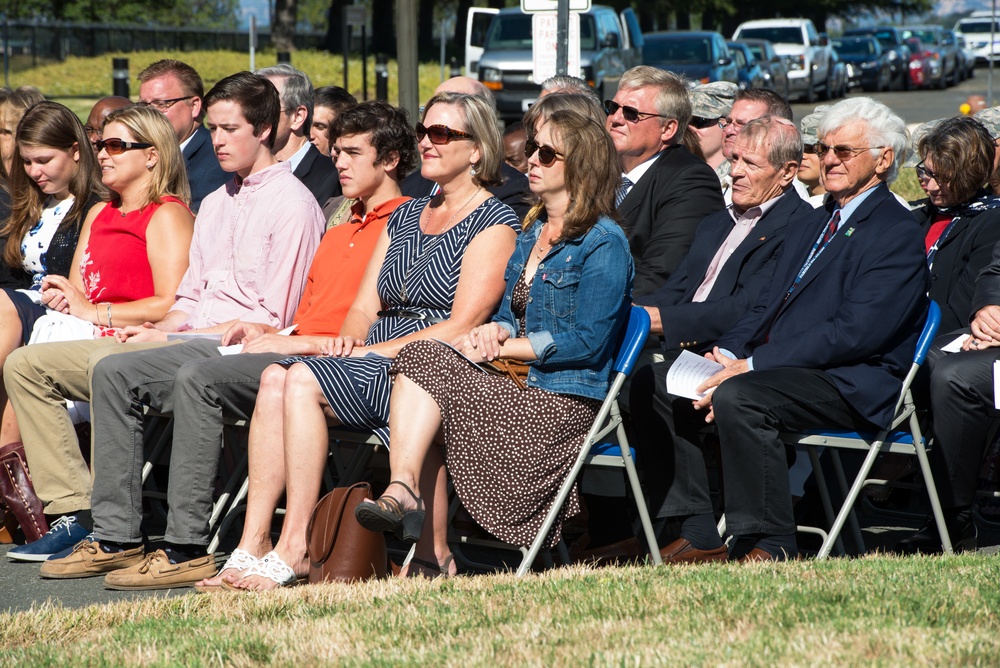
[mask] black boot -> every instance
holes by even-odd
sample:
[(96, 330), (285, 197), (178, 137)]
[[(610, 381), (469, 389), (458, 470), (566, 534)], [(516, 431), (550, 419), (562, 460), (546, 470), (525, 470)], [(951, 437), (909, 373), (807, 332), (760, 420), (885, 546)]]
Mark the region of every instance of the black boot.
[[(969, 509), (959, 511), (944, 511), (946, 527), (955, 552), (973, 551), (977, 550), (977, 529)], [(923, 526), (913, 535), (897, 543), (896, 551), (905, 554), (939, 554), (943, 552), (942, 542), (933, 515), (928, 515)]]

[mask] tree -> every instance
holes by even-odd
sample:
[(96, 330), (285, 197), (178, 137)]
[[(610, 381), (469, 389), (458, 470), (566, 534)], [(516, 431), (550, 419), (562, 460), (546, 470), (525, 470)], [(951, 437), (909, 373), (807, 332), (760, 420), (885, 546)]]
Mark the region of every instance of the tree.
[(289, 52), (294, 50), (294, 38), (297, 21), (297, 0), (275, 0), (275, 9), (271, 27), (271, 38), (274, 48), (279, 52)]
[(117, 0), (111, 3), (100, 0), (12, 0), (0, 0), (0, 8), (12, 19), (41, 19), (76, 22), (142, 24), (152, 23), (169, 26), (196, 26), (210, 28), (235, 28), (237, 24), (236, 13), (239, 0)]

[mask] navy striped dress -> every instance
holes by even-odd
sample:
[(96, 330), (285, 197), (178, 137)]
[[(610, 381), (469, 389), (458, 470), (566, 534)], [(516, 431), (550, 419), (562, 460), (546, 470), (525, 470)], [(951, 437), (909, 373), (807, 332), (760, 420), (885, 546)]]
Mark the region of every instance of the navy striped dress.
[[(446, 319), (450, 316), (465, 250), (479, 233), (495, 225), (506, 225), (519, 232), (520, 224), (512, 209), (493, 197), (486, 200), (461, 221), (440, 235), (429, 235), (422, 232), (419, 224), (420, 216), (430, 197), (407, 201), (394, 211), (387, 224), (390, 242), (377, 282), (377, 290), (384, 309), (404, 308), (422, 313), (429, 317)], [(355, 429), (371, 430), (388, 446), (388, 418), (391, 381), (388, 372), (393, 359), (372, 353), (361, 358), (300, 357), (283, 360), (282, 365), (301, 361), (315, 375), (330, 407), (344, 425)], [(430, 325), (427, 321), (397, 316), (380, 317), (369, 330), (365, 344), (372, 345), (408, 335)]]

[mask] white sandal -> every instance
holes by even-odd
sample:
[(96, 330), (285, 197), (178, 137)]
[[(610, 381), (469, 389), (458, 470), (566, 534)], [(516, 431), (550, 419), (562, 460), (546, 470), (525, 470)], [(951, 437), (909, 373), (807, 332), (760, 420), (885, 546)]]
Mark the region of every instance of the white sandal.
[[(291, 567), (281, 559), (274, 550), (266, 554), (248, 569), (242, 577), (259, 576), (270, 580), (280, 587), (292, 586), (306, 582), (304, 578), (300, 578)], [(224, 580), (221, 587), (228, 590), (244, 588), (235, 586)]]
[[(248, 552), (240, 548), (236, 548), (215, 576), (220, 575), (228, 569), (233, 569), (242, 572), (254, 566), (259, 560)], [(195, 585), (195, 590), (200, 593), (210, 593), (218, 591), (224, 587), (220, 584), (216, 585)]]

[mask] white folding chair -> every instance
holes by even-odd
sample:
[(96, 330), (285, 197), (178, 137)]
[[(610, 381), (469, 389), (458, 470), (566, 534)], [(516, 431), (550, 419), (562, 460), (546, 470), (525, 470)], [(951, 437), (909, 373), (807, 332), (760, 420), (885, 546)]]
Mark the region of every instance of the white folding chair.
[[(655, 564), (661, 563), (658, 547), (634, 463), (634, 451), (629, 446), (617, 400), (618, 394), (623, 384), (630, 374), (642, 350), (649, 332), (650, 322), (649, 315), (643, 307), (632, 307), (627, 328), (619, 345), (613, 368), (614, 376), (613, 381), (594, 422), (584, 441), (579, 454), (558, 493), (535, 539), (524, 555), (517, 573), (521, 577), (530, 569), (553, 525), (573, 486), (584, 467), (623, 468), (627, 474), (651, 556)], [(609, 436), (617, 442), (607, 443), (604, 439)]]
[[(842, 488), (846, 490), (846, 481), (837, 449), (859, 450), (867, 453), (863, 463), (844, 499), (843, 503), (825, 538), (816, 559), (826, 559), (838, 539), (845, 523), (852, 517), (853, 507), (863, 488), (869, 485), (884, 484), (884, 480), (867, 478), (880, 452), (887, 452), (916, 455), (924, 479), (932, 510), (946, 553), (952, 553), (952, 545), (948, 534), (926, 451), (927, 442), (915, 409), (910, 387), (929, 350), (940, 323), (941, 315), (939, 306), (932, 300), (924, 328), (919, 339), (911, 366), (904, 380), (896, 406), (896, 416), (888, 429), (875, 433), (862, 433), (845, 430), (815, 430), (797, 434), (781, 434), (785, 443), (806, 445), (814, 468), (818, 490), (825, 508), (832, 509), (832, 504), (816, 451), (818, 447), (829, 448)], [(855, 529), (855, 538), (860, 550), (865, 551), (859, 529)]]

